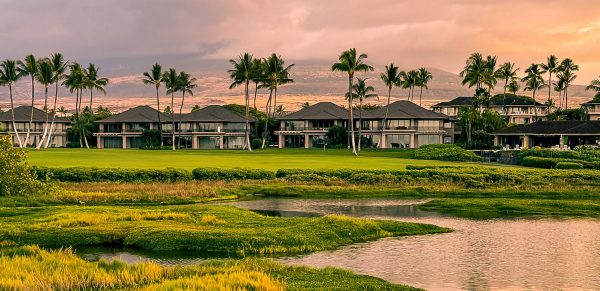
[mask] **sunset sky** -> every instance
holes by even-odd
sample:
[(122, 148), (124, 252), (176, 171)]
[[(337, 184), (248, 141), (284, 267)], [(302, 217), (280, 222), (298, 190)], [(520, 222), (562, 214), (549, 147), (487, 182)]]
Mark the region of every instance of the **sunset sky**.
[[(70, 59), (97, 63), (114, 78), (132, 73), (126, 69), (137, 57), (148, 61), (147, 68), (154, 60), (177, 64), (190, 64), (229, 59), (247, 50), (261, 57), (275, 51), (286, 59), (334, 61), (340, 51), (352, 47), (369, 54), (369, 61), (377, 65), (394, 62), (402, 67), (432, 67), (455, 73), (460, 71), (467, 56), (474, 51), (498, 55), (499, 62), (512, 61), (522, 68), (534, 62), (543, 62), (549, 54), (571, 58), (581, 67), (576, 84), (585, 84), (600, 74), (600, 5), (597, 0), (520, 0), (486, 1), (477, 0), (385, 1), (312, 0), (292, 1), (270, 0), (258, 1), (124, 0), (104, 0), (100, 1), (72, 0), (35, 1), (31, 0), (0, 0), (0, 58), (21, 58), (30, 53), (42, 57), (58, 50)], [(188, 70), (203, 71), (200, 67)]]

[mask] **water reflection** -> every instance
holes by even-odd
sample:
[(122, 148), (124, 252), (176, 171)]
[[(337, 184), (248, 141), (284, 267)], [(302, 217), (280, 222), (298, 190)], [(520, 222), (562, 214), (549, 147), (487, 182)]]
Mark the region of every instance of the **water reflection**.
[(162, 252), (142, 251), (124, 248), (94, 247), (83, 247), (75, 249), (75, 253), (84, 259), (90, 261), (96, 261), (103, 260), (110, 262), (117, 260), (130, 264), (146, 262), (153, 262), (163, 266), (194, 265), (204, 262), (209, 256), (205, 254), (190, 252)]
[(321, 267), (332, 266), (350, 269), (358, 273), (376, 276), (395, 283), (402, 283), (431, 290), (513, 290), (600, 289), (600, 219), (553, 219), (545, 218), (490, 220), (473, 220), (448, 217), (420, 211), (414, 201), (382, 200), (377, 199), (361, 200), (333, 200), (271, 199), (267, 200), (247, 201), (236, 203), (241, 207), (291, 211), (306, 211), (324, 214), (331, 213), (434, 224), (455, 229), (454, 233), (384, 239), (369, 243), (352, 245), (333, 251), (320, 252), (309, 255), (280, 259), (284, 263)]

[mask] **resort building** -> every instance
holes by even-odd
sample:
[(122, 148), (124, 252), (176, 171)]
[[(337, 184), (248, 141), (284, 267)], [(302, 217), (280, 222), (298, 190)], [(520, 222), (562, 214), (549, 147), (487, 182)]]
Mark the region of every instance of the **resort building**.
[[(494, 110), (504, 117), (509, 124), (526, 124), (538, 121), (547, 120), (548, 110), (548, 106), (537, 102), (534, 103), (532, 98), (525, 96), (510, 95), (508, 93), (504, 99), (501, 95), (496, 95), (490, 98), (490, 109)], [(467, 106), (473, 106), (474, 97), (458, 97), (452, 100), (435, 104), (432, 108), (435, 112), (440, 113), (457, 118), (460, 113), (460, 108)]]
[[(53, 118), (52, 113), (47, 113), (35, 107), (33, 109), (33, 120), (29, 140), (27, 146), (35, 147), (42, 138), (46, 121), (48, 121), (48, 131), (51, 131), (51, 139), (48, 145), (50, 147), (65, 147), (67, 143), (67, 129), (71, 123), (69, 119), (56, 116), (54, 119), (54, 125), (52, 129), (49, 128)], [(25, 142), (25, 138), (29, 127), (29, 123), (31, 115), (32, 106), (19, 106), (14, 109), (15, 121), (15, 125), (22, 142)], [(13, 145), (18, 145), (18, 142), (12, 122), (12, 109), (5, 112), (0, 112), (0, 135), (12, 134)]]
[(563, 121), (542, 121), (524, 125), (520, 125), (506, 128), (494, 133), (494, 145), (511, 149), (528, 148), (538, 146), (546, 148), (573, 148), (578, 145), (600, 145), (600, 121), (594, 120), (595, 121), (565, 120)]
[(594, 99), (592, 100), (581, 104), (587, 111), (589, 121), (590, 120), (600, 120), (600, 101)]
[[(382, 148), (416, 148), (426, 144), (453, 143), (454, 124), (448, 116), (428, 110), (408, 101), (398, 101), (389, 105), (388, 112), (387, 125), (383, 127), (383, 122), (386, 112), (386, 107), (370, 110), (363, 110), (361, 123), (359, 110), (354, 110), (355, 134), (358, 134), (358, 126), (361, 125), (361, 145), (368, 147), (379, 147), (380, 143)], [(279, 139), (279, 148), (296, 147), (312, 148), (325, 146), (327, 131), (334, 125), (349, 128), (349, 111), (331, 102), (321, 102), (280, 118), (280, 130), (275, 132)]]
[[(164, 114), (149, 106), (139, 106), (95, 122), (99, 123), (99, 132), (94, 134), (97, 139), (98, 148), (139, 148), (147, 146), (147, 142), (142, 135), (145, 130), (159, 130), (159, 114), (162, 127), (164, 141), (168, 143), (172, 140), (173, 134), (172, 118), (175, 118), (175, 134), (176, 143), (182, 147), (196, 149), (241, 149), (244, 145), (245, 118), (221, 106), (212, 105), (186, 114)], [(251, 120), (250, 127), (255, 123)]]

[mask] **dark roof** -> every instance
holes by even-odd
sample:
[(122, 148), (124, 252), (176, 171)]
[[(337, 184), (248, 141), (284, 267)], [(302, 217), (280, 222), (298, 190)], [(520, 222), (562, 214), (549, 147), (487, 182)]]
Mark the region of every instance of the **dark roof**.
[(579, 104), (584, 106), (587, 105), (589, 105), (600, 104), (600, 100), (596, 101), (598, 100), (593, 99), (587, 102)]
[[(15, 111), (15, 122), (29, 122), (31, 114), (32, 106), (20, 106), (15, 108), (14, 113)], [(40, 109), (33, 107), (33, 122), (45, 122), (48, 114), (49, 121), (53, 118), (51, 113), (46, 113)], [(8, 111), (0, 113), (0, 121), (5, 122), (12, 122), (12, 110), (8, 110)], [(66, 118), (57, 116), (55, 119), (55, 123), (70, 123), (70, 120)]]
[(586, 120), (582, 121), (578, 120), (564, 120), (562, 121), (541, 121), (525, 125), (521, 125), (510, 127), (498, 131), (494, 134), (501, 135), (520, 135), (524, 134), (537, 135), (557, 135), (561, 134), (565, 135), (592, 134), (600, 135), (600, 121), (592, 121)]
[(184, 121), (203, 122), (232, 122), (241, 123), (245, 122), (245, 118), (221, 106), (215, 105), (211, 105), (181, 116)]
[[(525, 96), (519, 96), (511, 95), (507, 94), (505, 98), (502, 97), (502, 93), (494, 96), (490, 99), (491, 105), (502, 106), (533, 106), (533, 101), (531, 97)], [(463, 106), (472, 105), (474, 97), (458, 97), (449, 101), (441, 102), (437, 104), (432, 106), (432, 108), (441, 107)], [(535, 104), (537, 106), (545, 106), (545, 105), (536, 101)]]
[(432, 108), (437, 107), (441, 107), (460, 106), (464, 106), (471, 105), (473, 102), (473, 97), (458, 97), (449, 101), (441, 102), (432, 106)]
[[(157, 110), (149, 106), (136, 106), (138, 107), (131, 108), (125, 111), (111, 116), (101, 120), (95, 122), (102, 123), (119, 123), (126, 122), (147, 123), (158, 122), (158, 114)], [(161, 117), (161, 123), (166, 121), (171, 122), (171, 118), (168, 114), (160, 113)]]
[[(404, 100), (400, 100), (390, 104), (389, 106), (388, 117), (390, 119), (448, 119), (450, 118), (446, 115), (429, 110), (417, 105), (412, 102)], [(380, 108), (372, 110), (363, 110), (363, 118), (372, 119), (380, 119), (385, 118), (386, 106)], [(358, 113), (355, 114), (358, 116)]]
[(339, 120), (343, 119), (344, 120), (349, 118), (349, 111), (331, 102), (320, 102), (315, 104), (308, 107), (302, 109), (298, 111), (287, 115), (280, 118), (280, 120)]

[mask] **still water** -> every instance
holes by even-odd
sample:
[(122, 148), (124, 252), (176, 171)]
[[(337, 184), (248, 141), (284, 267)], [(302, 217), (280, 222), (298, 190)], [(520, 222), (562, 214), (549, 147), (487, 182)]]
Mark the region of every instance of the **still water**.
[(516, 219), (473, 220), (442, 216), (435, 213), (420, 211), (414, 201), (375, 199), (355, 200), (263, 199), (231, 203), (237, 206), (261, 211), (268, 210), (273, 214), (285, 215), (301, 213), (315, 215), (333, 213), (361, 217), (388, 219), (434, 224), (455, 229), (453, 233), (383, 239), (369, 243), (351, 245), (337, 250), (280, 259), (283, 263), (318, 267), (332, 266), (349, 269), (361, 274), (376, 276), (395, 283), (401, 283), (430, 290), (583, 290), (600, 290), (600, 219), (564, 219), (542, 218)]

